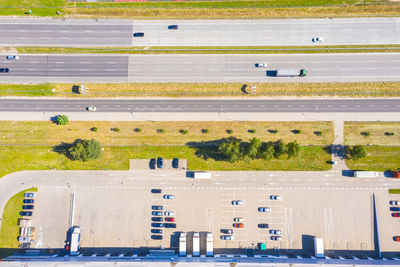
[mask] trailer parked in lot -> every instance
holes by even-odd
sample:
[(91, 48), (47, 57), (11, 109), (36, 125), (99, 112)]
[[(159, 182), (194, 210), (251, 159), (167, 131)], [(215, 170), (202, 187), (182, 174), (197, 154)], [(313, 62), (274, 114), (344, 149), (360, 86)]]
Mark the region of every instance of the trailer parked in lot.
[(179, 256), (186, 256), (186, 233), (181, 233), (179, 239)]
[(80, 240), (81, 230), (79, 226), (74, 226), (71, 231), (70, 250), (70, 255), (72, 256), (76, 256), (79, 254), (80, 246)]
[(200, 240), (199, 233), (194, 233), (193, 236), (193, 256), (200, 256)]
[(354, 177), (357, 178), (373, 178), (378, 177), (378, 172), (370, 171), (354, 171)]
[(206, 240), (206, 256), (213, 256), (213, 234), (211, 233), (207, 233)]
[(323, 239), (321, 238), (314, 237), (314, 245), (315, 253), (315, 257), (319, 258), (323, 258), (324, 256), (324, 250), (323, 243)]
[(194, 178), (203, 179), (210, 179), (211, 177), (211, 173), (209, 172), (205, 172), (195, 171), (194, 174)]

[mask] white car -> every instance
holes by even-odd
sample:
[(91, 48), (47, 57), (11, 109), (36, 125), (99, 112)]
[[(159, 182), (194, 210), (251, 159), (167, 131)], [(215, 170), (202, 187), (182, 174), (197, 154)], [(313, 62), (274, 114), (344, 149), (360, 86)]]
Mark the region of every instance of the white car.
[(280, 195), (270, 195), (270, 199), (273, 200), (281, 200), (282, 199)]
[(314, 37), (316, 38), (312, 38), (312, 42), (323, 42), (324, 40), (324, 38), (322, 37)]
[(165, 211), (164, 214), (165, 216), (174, 217), (175, 215), (176, 214), (172, 211)]
[(254, 65), (258, 68), (266, 68), (267, 66), (267, 64), (265, 63), (257, 63)]
[(95, 111), (98, 109), (94, 106), (88, 106), (87, 109), (89, 111)]
[(244, 201), (240, 200), (233, 200), (232, 203), (232, 205), (243, 205), (244, 203)]
[(400, 205), (400, 201), (390, 201), (390, 203), (389, 201), (390, 205)]
[(19, 60), (19, 56), (13, 55), (9, 55), (5, 58), (7, 58), (7, 60)]
[(234, 236), (230, 235), (225, 235), (220, 237), (222, 238), (220, 239), (225, 240), (234, 240)]
[(234, 222), (241, 223), (244, 221), (242, 217), (235, 217), (233, 220)]
[(282, 231), (280, 230), (269, 230), (269, 233), (275, 235), (282, 235)]

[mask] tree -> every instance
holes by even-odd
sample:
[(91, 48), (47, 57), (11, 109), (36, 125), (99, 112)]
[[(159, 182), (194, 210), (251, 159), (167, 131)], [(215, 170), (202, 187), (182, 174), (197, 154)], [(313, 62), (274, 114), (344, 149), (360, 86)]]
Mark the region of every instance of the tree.
[(358, 145), (354, 146), (353, 147), (353, 148), (349, 150), (349, 153), (351, 157), (351, 159), (356, 160), (360, 159), (366, 156), (366, 152), (364, 146)]
[(249, 157), (251, 159), (255, 159), (259, 155), (259, 151), (262, 145), (262, 144), (261, 140), (256, 138), (252, 138), (248, 146), (245, 151), (245, 156)]
[(82, 140), (80, 139), (68, 150), (69, 154), (72, 159), (77, 160), (85, 161), (99, 158), (101, 155), (101, 147), (99, 142), (93, 139), (91, 140)]
[(270, 142), (265, 144), (261, 147), (259, 157), (265, 160), (270, 160), (274, 155), (274, 144)]
[(57, 118), (57, 124), (60, 125), (66, 125), (69, 121), (67, 116), (65, 115), (58, 115)]
[(97, 132), (98, 130), (98, 128), (96, 127), (92, 127), (90, 130), (94, 132)]
[(188, 130), (186, 129), (181, 129), (179, 132), (184, 135), (188, 133)]
[(232, 134), (233, 132), (233, 130), (229, 129), (225, 131), (229, 134)]
[(286, 153), (286, 145), (282, 140), (278, 140), (275, 145), (274, 150), (274, 154), (275, 158), (277, 158)]
[(209, 133), (209, 130), (207, 129), (202, 129), (201, 132), (205, 134)]
[(218, 150), (229, 162), (236, 162), (240, 157), (240, 141), (227, 141), (229, 142), (224, 142), (219, 145)]
[(289, 158), (293, 157), (297, 157), (299, 152), (300, 148), (299, 144), (295, 141), (289, 143), (288, 142), (286, 151), (287, 153)]

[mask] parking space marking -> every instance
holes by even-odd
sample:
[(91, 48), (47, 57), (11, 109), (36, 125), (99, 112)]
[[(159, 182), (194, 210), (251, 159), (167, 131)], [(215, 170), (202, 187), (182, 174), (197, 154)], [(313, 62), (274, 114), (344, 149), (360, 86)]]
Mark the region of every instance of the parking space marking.
[(324, 208), (325, 229), (325, 235), (327, 247), (333, 247), (332, 245), (334, 241), (333, 234), (333, 223), (332, 208)]
[(292, 212), (292, 208), (285, 208), (285, 217), (286, 233), (286, 237), (288, 244), (289, 249), (293, 248), (293, 221)]
[(214, 209), (212, 208), (207, 208), (206, 211), (206, 227), (208, 228), (206, 228), (208, 232), (212, 232), (213, 228), (214, 216)]

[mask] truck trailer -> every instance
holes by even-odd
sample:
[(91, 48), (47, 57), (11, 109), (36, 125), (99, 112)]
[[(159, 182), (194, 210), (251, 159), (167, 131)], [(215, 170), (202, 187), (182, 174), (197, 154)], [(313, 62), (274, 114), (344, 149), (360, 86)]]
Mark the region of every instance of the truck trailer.
[(206, 172), (196, 171), (193, 173), (193, 177), (195, 178), (202, 179), (209, 179), (211, 178), (211, 174), (210, 172)]
[(80, 238), (81, 230), (79, 226), (74, 226), (71, 231), (70, 249), (70, 255), (72, 256), (76, 256), (79, 254), (80, 246)]
[(307, 75), (307, 73), (306, 69), (277, 69), (276, 72), (276, 77), (303, 77)]
[(213, 234), (211, 233), (207, 233), (206, 240), (206, 256), (208, 256), (212, 257), (213, 255)]
[(354, 177), (357, 178), (373, 178), (378, 177), (378, 172), (370, 171), (354, 171)]
[(200, 256), (200, 240), (199, 233), (194, 233), (193, 236), (193, 256)]
[(186, 233), (181, 233), (179, 239), (179, 256), (186, 256)]
[(321, 238), (314, 237), (314, 245), (315, 253), (315, 257), (319, 258), (323, 258), (324, 256), (324, 250), (323, 243), (323, 239)]

